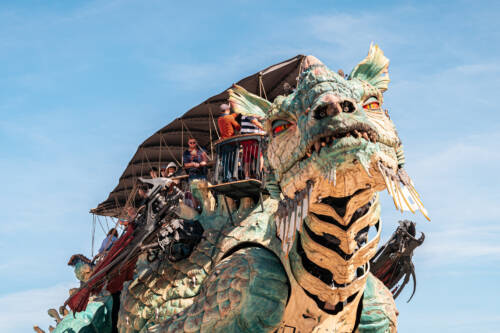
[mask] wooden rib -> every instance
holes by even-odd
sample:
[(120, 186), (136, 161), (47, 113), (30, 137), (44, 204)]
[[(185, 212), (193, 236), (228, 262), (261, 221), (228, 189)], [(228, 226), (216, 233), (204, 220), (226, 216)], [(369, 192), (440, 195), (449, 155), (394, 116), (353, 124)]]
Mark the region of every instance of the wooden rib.
[(343, 225), (347, 225), (350, 221), (355, 211), (366, 204), (372, 199), (376, 192), (370, 189), (365, 189), (367, 190), (364, 190), (360, 193), (352, 197), (347, 204), (346, 211), (346, 212), (343, 219), (345, 223)]
[(377, 236), (359, 250), (347, 261), (335, 252), (315, 242), (305, 233), (301, 233), (301, 244), (308, 258), (317, 265), (328, 270), (333, 273), (334, 279), (338, 284), (349, 283), (354, 279), (356, 272), (356, 268), (368, 262), (376, 253), (378, 241), (379, 241), (381, 228), (378, 229)]
[(336, 220), (339, 224), (346, 225), (343, 218), (330, 206), (326, 204), (320, 203), (314, 203), (310, 205), (309, 210), (317, 214), (330, 216)]
[(357, 243), (355, 242), (355, 238), (358, 232), (367, 226), (374, 226), (379, 221), (380, 211), (380, 207), (378, 197), (367, 213), (362, 217), (347, 230), (344, 230), (333, 224), (325, 222), (313, 215), (308, 216), (305, 220), (305, 222), (310, 229), (315, 233), (322, 236), (325, 233), (332, 235), (339, 239), (341, 243), (339, 246), (342, 251), (348, 254), (353, 254), (357, 247)]
[(332, 287), (326, 284), (318, 278), (309, 273), (302, 265), (300, 258), (295, 254), (291, 254), (290, 256), (294, 271), (294, 276), (300, 285), (309, 292), (317, 296), (320, 300), (332, 304), (336, 304), (340, 301), (342, 302), (355, 293), (362, 289), (365, 284), (369, 271), (367, 266), (365, 270), (365, 274), (344, 287)]

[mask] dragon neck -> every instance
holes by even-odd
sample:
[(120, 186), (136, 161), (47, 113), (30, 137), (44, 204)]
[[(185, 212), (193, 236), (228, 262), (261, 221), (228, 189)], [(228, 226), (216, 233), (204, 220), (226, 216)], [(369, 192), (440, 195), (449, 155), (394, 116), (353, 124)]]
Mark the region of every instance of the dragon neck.
[[(304, 219), (304, 224), (297, 240), (296, 250), (290, 253), (291, 268), (298, 283), (323, 311), (333, 315), (353, 307), (355, 311), (364, 289), (369, 270), (369, 260), (375, 255), (380, 235), (380, 207), (377, 193), (370, 189), (357, 191), (353, 196), (342, 198), (336, 198), (332, 197), (322, 198), (315, 203), (311, 203), (308, 216)], [(378, 231), (373, 239), (368, 239), (368, 232), (370, 228), (374, 228)]]

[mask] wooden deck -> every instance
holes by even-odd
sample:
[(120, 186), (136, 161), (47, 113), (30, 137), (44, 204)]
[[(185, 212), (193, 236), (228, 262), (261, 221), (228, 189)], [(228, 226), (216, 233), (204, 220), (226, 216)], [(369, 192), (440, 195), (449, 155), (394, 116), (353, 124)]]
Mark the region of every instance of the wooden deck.
[(247, 180), (241, 180), (223, 183), (215, 185), (210, 185), (208, 188), (213, 191), (217, 194), (223, 194), (229, 197), (237, 199), (244, 197), (259, 197), (259, 195), (262, 190), (262, 182), (256, 179), (249, 179)]

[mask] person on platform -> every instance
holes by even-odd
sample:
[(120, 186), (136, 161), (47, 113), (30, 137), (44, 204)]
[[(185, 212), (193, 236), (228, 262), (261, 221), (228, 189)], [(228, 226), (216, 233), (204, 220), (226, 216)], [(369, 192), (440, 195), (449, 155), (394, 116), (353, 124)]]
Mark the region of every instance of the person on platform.
[(188, 175), (188, 181), (190, 182), (195, 179), (206, 179), (207, 173), (207, 164), (208, 158), (205, 152), (199, 147), (195, 138), (189, 138), (188, 143), (188, 149), (184, 151), (183, 156), (183, 163), (185, 168)]
[[(238, 115), (235, 113), (231, 114), (231, 109), (229, 103), (220, 105), (221, 114), (218, 120), (218, 125), (221, 139), (226, 139), (234, 136), (236, 131), (240, 130), (240, 126), (236, 119)], [(234, 180), (233, 172), (236, 154), (238, 149), (238, 145), (231, 143), (224, 143), (219, 146), (220, 159), (222, 164), (223, 182)]]
[(174, 177), (176, 174), (177, 170), (177, 166), (174, 162), (170, 162), (167, 166), (166, 169), (166, 173), (165, 177)]
[(115, 228), (111, 228), (113, 229), (110, 229), (105, 239), (104, 239), (98, 252), (101, 253), (102, 253), (109, 250), (112, 246), (114, 242), (118, 239), (118, 233), (116, 229)]
[[(259, 148), (258, 141), (254, 139), (249, 140), (245, 140), (241, 142), (242, 148), (242, 153), (243, 167), (245, 178), (246, 179), (257, 176), (257, 158), (260, 158), (260, 166), (262, 167), (263, 162), (262, 159), (262, 153), (259, 157)], [(241, 115), (241, 134), (265, 134), (263, 127), (261, 123), (257, 117)]]

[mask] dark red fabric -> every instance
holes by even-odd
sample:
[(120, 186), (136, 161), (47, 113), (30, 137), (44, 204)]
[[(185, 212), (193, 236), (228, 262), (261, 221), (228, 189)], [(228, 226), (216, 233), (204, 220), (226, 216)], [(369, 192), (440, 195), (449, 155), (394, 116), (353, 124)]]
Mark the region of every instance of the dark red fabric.
[[(66, 303), (74, 312), (79, 312), (85, 310), (91, 293), (99, 293), (106, 282), (107, 282), (107, 290), (113, 293), (122, 289), (124, 282), (133, 278), (133, 274), (137, 258), (135, 257), (130, 262), (126, 263), (122, 266), (119, 274), (118, 274), (112, 270), (105, 273), (99, 273), (114, 260), (133, 239), (133, 224), (129, 224), (125, 233), (115, 242), (102, 261), (98, 263), (94, 269), (93, 273), (89, 280), (93, 279), (91, 282), (70, 297)], [(117, 267), (120, 267), (121, 263), (117, 263)], [(110, 278), (108, 281), (108, 275)]]
[(248, 163), (252, 162), (257, 158), (258, 152), (258, 144), (257, 140), (243, 140), (245, 141), (241, 141), (241, 143), (243, 150), (243, 161), (244, 163)]

